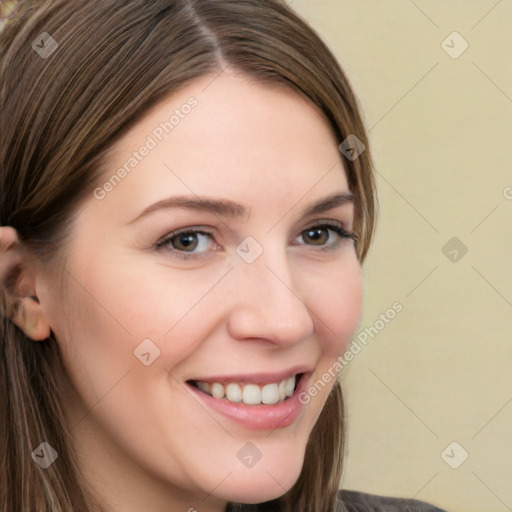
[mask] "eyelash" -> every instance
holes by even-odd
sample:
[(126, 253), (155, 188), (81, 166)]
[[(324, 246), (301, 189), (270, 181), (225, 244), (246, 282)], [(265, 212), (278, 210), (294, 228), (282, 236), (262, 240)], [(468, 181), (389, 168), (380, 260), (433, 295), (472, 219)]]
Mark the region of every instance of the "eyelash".
[[(335, 233), (341, 238), (352, 240), (355, 245), (358, 240), (356, 234), (352, 232), (348, 232), (339, 221), (329, 220), (322, 220), (319, 224), (315, 224), (301, 231), (299, 236), (308, 231), (316, 229), (326, 229)], [(183, 228), (170, 233), (158, 241), (154, 245), (154, 249), (161, 250), (175, 238), (179, 235), (196, 233), (211, 236), (212, 238), (213, 234), (211, 232), (196, 228)], [(173, 252), (175, 257), (185, 260), (200, 258), (205, 253), (191, 253), (181, 252), (177, 249), (171, 248), (170, 250)], [(338, 249), (339, 243), (328, 246), (318, 246), (307, 244), (298, 244), (301, 245), (309, 245), (312, 247), (319, 247), (319, 250), (328, 251)]]

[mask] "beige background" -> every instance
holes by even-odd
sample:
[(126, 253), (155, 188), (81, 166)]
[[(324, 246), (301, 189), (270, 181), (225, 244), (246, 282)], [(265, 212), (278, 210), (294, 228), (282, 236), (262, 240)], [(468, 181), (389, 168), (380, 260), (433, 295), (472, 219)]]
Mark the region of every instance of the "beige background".
[[(372, 325), (397, 300), (404, 309), (373, 337), (342, 373), (349, 419), (349, 448), (342, 488), (421, 499), (455, 512), (512, 511), (512, 165), (511, 144), (512, 122), (512, 1), (445, 1), (295, 0), (288, 2), (314, 26), (338, 56), (361, 101), (373, 148), (381, 207), (377, 239), (364, 268), (366, 287), (365, 311), (359, 331)], [(449, 260), (441, 249), (454, 236), (469, 249), (464, 256), (455, 246)], [(442, 46), (442, 42), (456, 30), (470, 46), (456, 59), (444, 51), (460, 52), (463, 42), (452, 37)], [(454, 467), (461, 462), (465, 450), (469, 457), (454, 470), (440, 455), (454, 440), (461, 446), (449, 447), (444, 456)]]

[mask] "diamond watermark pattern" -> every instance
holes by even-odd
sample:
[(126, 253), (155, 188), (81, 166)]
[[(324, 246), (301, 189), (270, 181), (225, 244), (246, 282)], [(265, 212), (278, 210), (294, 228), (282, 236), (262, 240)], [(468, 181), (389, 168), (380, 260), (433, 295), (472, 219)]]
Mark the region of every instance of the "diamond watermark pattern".
[(50, 55), (54, 53), (58, 47), (58, 43), (51, 35), (46, 32), (42, 32), (33, 42), (32, 47), (43, 59), (47, 59)]
[(134, 355), (146, 366), (150, 366), (160, 355), (160, 350), (156, 344), (150, 339), (144, 339), (136, 348), (134, 351)]
[(247, 442), (237, 453), (237, 458), (249, 469), (255, 466), (259, 461), (262, 457), (262, 453), (253, 443)]
[(355, 160), (365, 151), (366, 147), (362, 141), (354, 134), (350, 134), (338, 147), (345, 157), (351, 161)]
[(450, 34), (443, 40), (441, 44), (441, 48), (453, 59), (457, 59), (466, 51), (469, 46), (468, 42), (457, 32), (455, 31)]
[(252, 237), (250, 236), (246, 238), (237, 246), (236, 251), (239, 256), (247, 263), (249, 264), (253, 262), (262, 254), (263, 250), (262, 246)]
[(458, 443), (458, 442), (454, 441), (445, 448), (441, 454), (441, 458), (453, 469), (457, 469), (459, 467), (465, 462), (469, 455), (467, 451)]
[(58, 454), (54, 448), (49, 444), (47, 442), (43, 442), (33, 451), (31, 455), (33, 459), (41, 468), (46, 469), (53, 464), (54, 461), (58, 458)]
[(460, 261), (468, 251), (468, 247), (457, 237), (452, 237), (441, 249), (443, 253), (448, 259), (454, 263)]

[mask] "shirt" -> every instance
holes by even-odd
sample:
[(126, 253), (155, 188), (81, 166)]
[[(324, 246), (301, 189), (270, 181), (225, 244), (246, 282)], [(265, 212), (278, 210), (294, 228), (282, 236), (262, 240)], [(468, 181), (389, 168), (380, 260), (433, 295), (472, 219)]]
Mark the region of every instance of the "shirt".
[(447, 511), (425, 502), (419, 500), (402, 498), (380, 496), (351, 490), (341, 490), (338, 495), (338, 505), (337, 512), (447, 512)]
[[(338, 492), (336, 512), (447, 512), (447, 511), (425, 502), (419, 500), (402, 498), (380, 496), (356, 491), (346, 490), (342, 490)], [(279, 507), (272, 502), (269, 502), (264, 505), (229, 505), (225, 512), (238, 512), (241, 510), (257, 510), (263, 512), (279, 512)]]

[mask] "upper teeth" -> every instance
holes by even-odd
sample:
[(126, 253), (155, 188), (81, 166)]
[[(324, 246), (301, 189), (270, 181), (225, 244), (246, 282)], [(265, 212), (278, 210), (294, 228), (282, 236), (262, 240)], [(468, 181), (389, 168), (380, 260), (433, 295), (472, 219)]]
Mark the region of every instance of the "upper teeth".
[(276, 383), (272, 383), (261, 386), (249, 383), (241, 386), (237, 383), (229, 383), (226, 385), (217, 382), (212, 383), (196, 381), (196, 386), (202, 391), (218, 399), (226, 398), (228, 400), (234, 402), (242, 402), (247, 405), (270, 404), (275, 404), (284, 400), (293, 395), (296, 382), (296, 375)]

